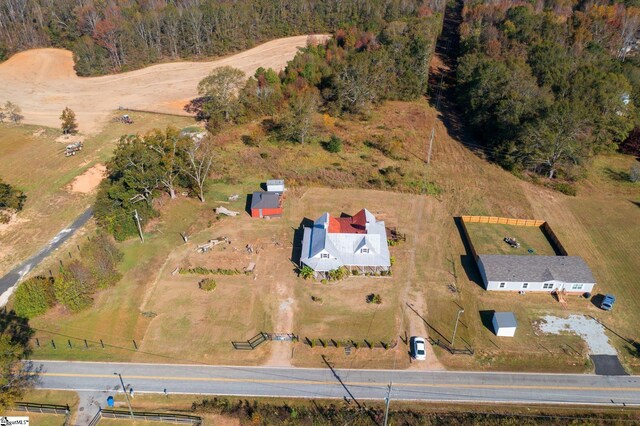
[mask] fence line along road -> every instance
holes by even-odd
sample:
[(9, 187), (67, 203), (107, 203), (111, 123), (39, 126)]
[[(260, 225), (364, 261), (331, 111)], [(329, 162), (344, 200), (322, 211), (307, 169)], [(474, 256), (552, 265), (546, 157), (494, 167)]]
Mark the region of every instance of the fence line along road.
[(393, 400), (407, 400), (547, 404), (582, 404), (616, 406), (640, 405), (640, 376), (605, 376), (565, 374), (490, 373), (480, 372), (431, 372), (416, 370), (356, 370), (259, 367), (77, 362), (39, 361), (43, 366), (40, 388), (115, 392), (120, 386), (113, 374), (115, 368), (137, 392), (163, 393), (165, 388), (168, 393), (279, 397), (372, 399), (383, 400), (387, 395), (389, 381), (393, 383), (392, 396)]

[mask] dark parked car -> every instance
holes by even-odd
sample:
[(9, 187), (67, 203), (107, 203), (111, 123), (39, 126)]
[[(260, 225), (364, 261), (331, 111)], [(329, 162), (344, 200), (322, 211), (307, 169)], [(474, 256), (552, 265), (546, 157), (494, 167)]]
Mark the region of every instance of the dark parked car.
[(600, 305), (600, 308), (604, 310), (609, 311), (611, 310), (616, 300), (614, 296), (610, 294), (608, 294), (604, 296), (603, 300)]

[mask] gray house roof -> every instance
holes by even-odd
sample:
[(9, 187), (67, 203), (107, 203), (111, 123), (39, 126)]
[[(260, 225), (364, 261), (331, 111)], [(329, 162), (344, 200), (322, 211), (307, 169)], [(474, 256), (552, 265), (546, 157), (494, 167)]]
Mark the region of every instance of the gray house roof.
[(592, 283), (596, 282), (589, 267), (581, 257), (575, 256), (537, 256), (515, 255), (479, 255), (479, 261), (483, 265), (488, 281), (517, 282), (533, 282), (556, 281), (567, 283)]
[(276, 208), (280, 207), (280, 194), (273, 192), (255, 192), (252, 194), (251, 207), (252, 209), (271, 208)]
[[(330, 213), (325, 213), (315, 221), (312, 227), (305, 227), (302, 244), (301, 262), (318, 272), (325, 272), (344, 266), (374, 266), (387, 268), (391, 265), (384, 221), (378, 221), (373, 214), (364, 209), (351, 217), (338, 219), (331, 217)], [(360, 221), (353, 226), (352, 219)], [(344, 223), (339, 222), (344, 219)]]
[(517, 322), (515, 316), (513, 312), (495, 312), (493, 319), (498, 329), (499, 328), (513, 328), (517, 327)]

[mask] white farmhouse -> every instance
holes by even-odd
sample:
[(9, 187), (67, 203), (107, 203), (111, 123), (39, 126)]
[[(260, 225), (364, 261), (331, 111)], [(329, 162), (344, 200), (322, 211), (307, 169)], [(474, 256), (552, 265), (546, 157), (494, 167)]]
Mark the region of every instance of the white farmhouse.
[(548, 256), (506, 255), (479, 255), (477, 262), (486, 290), (509, 291), (544, 291), (591, 292), (596, 282), (590, 269), (584, 260), (577, 256)]
[(302, 245), (301, 263), (310, 267), (316, 272), (316, 276), (323, 276), (329, 271), (343, 267), (347, 267), (350, 271), (357, 270), (361, 273), (379, 273), (389, 271), (391, 265), (385, 223), (381, 221), (377, 221), (373, 214), (364, 208), (353, 216), (333, 217), (328, 213), (323, 214), (320, 218), (315, 221), (312, 227), (305, 227)]

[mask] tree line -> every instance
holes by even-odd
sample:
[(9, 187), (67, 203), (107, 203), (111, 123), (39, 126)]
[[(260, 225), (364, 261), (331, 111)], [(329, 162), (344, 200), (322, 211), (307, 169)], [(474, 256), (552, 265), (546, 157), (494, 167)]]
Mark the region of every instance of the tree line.
[(545, 2), (544, 7), (507, 0), (488, 2), (474, 0), (465, 2), (460, 30), (461, 54), (457, 70), (457, 100), (470, 126), (487, 145), (492, 156), (503, 166), (514, 171), (526, 171), (553, 179), (575, 180), (581, 176), (584, 165), (593, 154), (614, 149), (625, 140), (638, 121), (637, 105), (640, 101), (640, 60), (634, 50), (636, 33), (640, 27), (640, 9), (620, 3), (594, 2)]
[[(219, 132), (224, 125), (244, 122), (261, 117), (271, 117), (265, 123), (268, 130), (281, 139), (303, 143), (307, 143), (312, 135), (314, 114), (319, 111), (333, 116), (346, 115), (367, 117), (373, 106), (389, 99), (400, 100), (412, 100), (427, 94), (429, 66), (435, 38), (440, 31), (440, 20), (436, 15), (418, 15), (384, 24), (377, 33), (353, 26), (338, 30), (334, 37), (324, 42), (311, 38), (305, 48), (301, 49), (280, 74), (271, 69), (260, 68), (248, 80), (242, 71), (228, 67), (215, 68), (199, 85), (200, 98), (194, 99), (185, 109), (207, 122), (207, 128), (213, 133)], [(331, 149), (336, 149), (335, 141)]]
[(244, 1), (212, 0), (5, 0), (0, 3), (0, 61), (15, 52), (29, 48), (51, 46), (67, 48), (73, 51), (78, 75), (94, 75), (137, 68), (163, 60), (218, 55), (247, 49), (260, 42), (279, 37), (316, 32), (331, 32), (344, 25), (356, 25), (371, 31), (378, 31), (383, 24), (407, 16), (441, 9), (444, 0), (329, 0), (323, 1), (301, 0), (248, 0)]
[(203, 133), (181, 133), (176, 129), (170, 127), (164, 130), (155, 130), (145, 135), (124, 136), (119, 141), (112, 160), (107, 165), (107, 178), (101, 183), (94, 206), (94, 216), (98, 225), (114, 236), (119, 241), (138, 234), (137, 224), (134, 219), (134, 213), (146, 220), (157, 217), (158, 213), (154, 206), (154, 199), (163, 192), (167, 193), (171, 199), (175, 199), (177, 188), (186, 188), (201, 201), (205, 201), (206, 182), (212, 169), (215, 153), (212, 141)]

